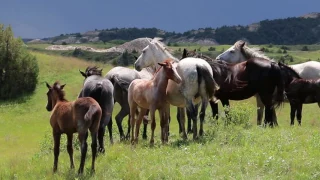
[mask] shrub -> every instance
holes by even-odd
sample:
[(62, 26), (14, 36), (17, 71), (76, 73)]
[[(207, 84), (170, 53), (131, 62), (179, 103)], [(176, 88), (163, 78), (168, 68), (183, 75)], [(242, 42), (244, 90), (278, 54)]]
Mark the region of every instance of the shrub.
[(0, 25), (0, 85), (0, 99), (8, 99), (20, 96), (25, 93), (29, 93), (34, 91), (36, 87), (39, 70), (38, 64), (35, 56), (33, 56), (27, 52), (25, 48), (23, 48), (23, 41), (14, 37), (11, 27), (4, 29), (4, 25)]
[(62, 44), (63, 45), (67, 45), (67, 43), (63, 41)]
[(208, 51), (214, 51), (217, 50), (213, 47), (210, 47), (209, 46)]
[(309, 51), (308, 46), (303, 46), (301, 50), (302, 51)]

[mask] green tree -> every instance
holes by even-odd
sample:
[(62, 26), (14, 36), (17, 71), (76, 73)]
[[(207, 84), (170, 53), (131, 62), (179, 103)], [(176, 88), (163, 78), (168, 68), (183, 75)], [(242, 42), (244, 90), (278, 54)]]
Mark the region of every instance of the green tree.
[(308, 46), (303, 46), (301, 50), (304, 51), (309, 51)]
[(38, 64), (35, 56), (32, 56), (23, 46), (23, 41), (19, 38), (14, 38), (14, 36), (11, 27), (4, 28), (4, 25), (0, 24), (0, 85), (0, 99), (8, 99), (23, 95), (25, 93), (29, 93), (35, 90), (36, 87), (39, 70)]

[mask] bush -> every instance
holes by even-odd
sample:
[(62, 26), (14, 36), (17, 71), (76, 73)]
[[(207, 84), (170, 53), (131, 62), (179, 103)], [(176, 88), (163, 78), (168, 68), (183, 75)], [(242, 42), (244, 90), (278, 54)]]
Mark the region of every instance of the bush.
[(62, 44), (63, 45), (67, 45), (67, 43), (63, 41)]
[(214, 51), (217, 50), (213, 47), (210, 47), (209, 46), (208, 51)]
[(301, 50), (302, 51), (309, 51), (308, 47), (307, 46), (303, 46)]
[(4, 25), (0, 25), (0, 85), (0, 99), (8, 99), (17, 97), (22, 95), (25, 93), (29, 93), (34, 91), (36, 87), (38, 74), (39, 74), (39, 69), (36, 57), (29, 54), (23, 46), (23, 41), (14, 37), (11, 27), (4, 29)]

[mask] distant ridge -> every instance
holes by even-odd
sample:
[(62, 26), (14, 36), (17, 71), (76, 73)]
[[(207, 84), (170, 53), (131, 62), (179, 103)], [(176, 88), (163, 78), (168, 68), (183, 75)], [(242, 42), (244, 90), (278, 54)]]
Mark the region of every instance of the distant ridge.
[(277, 44), (282, 45), (289, 44), (287, 45), (300, 44), (315, 44), (320, 42), (320, 13), (316, 12), (312, 12), (298, 17), (291, 17), (282, 19), (266, 20), (251, 24), (250, 25), (224, 26), (217, 28), (200, 28), (196, 30), (190, 30), (183, 33), (168, 32), (155, 28), (116, 28), (90, 31), (82, 33), (62, 34), (59, 36), (33, 41), (27, 41), (31, 43), (35, 43), (44, 42), (54, 44), (77, 44), (102, 41), (107, 42), (113, 40), (119, 40), (130, 41), (139, 38), (147, 37), (151, 38), (156, 37), (162, 37), (165, 43), (181, 43), (179, 44), (189, 43), (205, 45), (228, 44), (232, 44), (238, 40), (241, 39), (248, 41), (252, 44)]

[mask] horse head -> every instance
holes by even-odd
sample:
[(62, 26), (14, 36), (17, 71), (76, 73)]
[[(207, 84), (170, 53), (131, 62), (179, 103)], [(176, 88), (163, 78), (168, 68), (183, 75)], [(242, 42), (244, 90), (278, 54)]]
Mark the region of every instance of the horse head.
[(173, 66), (173, 62), (174, 63), (172, 60), (168, 59), (161, 63), (158, 63), (158, 65), (163, 66), (161, 67), (165, 69), (164, 70), (168, 78), (172, 80), (178, 84), (180, 84), (182, 80), (176, 69), (176, 66)]
[(300, 75), (293, 69), (290, 67), (284, 64), (285, 63), (278, 62), (278, 66), (280, 67), (282, 75), (283, 75), (285, 82), (286, 85), (290, 84), (294, 79), (301, 79)]
[(241, 40), (239, 41), (238, 41), (232, 46), (228, 49), (216, 57), (217, 60), (220, 60), (225, 61), (229, 63), (238, 63), (243, 61), (246, 60), (246, 59), (243, 53), (243, 49), (246, 43), (244, 43), (246, 42)]
[(175, 60), (175, 59), (167, 50), (164, 46), (159, 40), (159, 38), (155, 38), (151, 41), (150, 42), (147, 38), (148, 45), (142, 50), (142, 52), (135, 62), (134, 65), (134, 66), (137, 71), (141, 71), (143, 67), (144, 68), (151, 66), (158, 66), (158, 63), (160, 63), (169, 58)]
[(46, 108), (48, 111), (52, 111), (52, 110), (56, 104), (58, 100), (65, 100), (64, 96), (65, 96), (63, 89), (64, 88), (66, 84), (62, 85), (57, 81), (52, 85), (54, 86), (50, 86), (46, 81), (46, 85), (48, 89), (47, 96), (48, 100), (47, 103)]
[(90, 67), (92, 66), (88, 66), (85, 71), (86, 72), (84, 72), (80, 70), (79, 71), (82, 75), (83, 76), (86, 78), (92, 75), (95, 75), (102, 76), (102, 70), (104, 69), (98, 69), (100, 68), (96, 66)]

